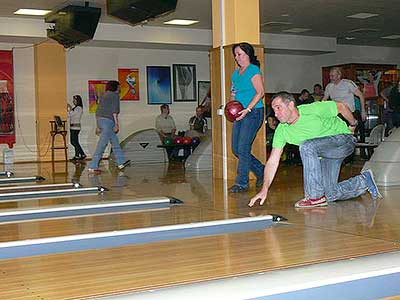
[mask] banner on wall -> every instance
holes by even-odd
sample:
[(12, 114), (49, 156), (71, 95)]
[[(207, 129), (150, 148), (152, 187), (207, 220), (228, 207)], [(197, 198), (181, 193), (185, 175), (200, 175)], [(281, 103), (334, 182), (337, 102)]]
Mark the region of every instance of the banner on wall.
[(118, 69), (118, 78), (120, 83), (121, 89), (121, 94), (120, 92), (121, 100), (133, 101), (137, 101), (140, 100), (139, 91), (139, 70), (136, 68), (131, 68), (129, 69)]
[(88, 83), (88, 87), (89, 95), (88, 100), (89, 98), (89, 113), (96, 113), (99, 100), (99, 99), (105, 91), (108, 80), (89, 80)]
[(15, 133), (14, 105), (14, 91), (13, 68), (13, 51), (0, 51), (0, 143), (4, 144), (8, 144), (11, 149), (16, 142)]

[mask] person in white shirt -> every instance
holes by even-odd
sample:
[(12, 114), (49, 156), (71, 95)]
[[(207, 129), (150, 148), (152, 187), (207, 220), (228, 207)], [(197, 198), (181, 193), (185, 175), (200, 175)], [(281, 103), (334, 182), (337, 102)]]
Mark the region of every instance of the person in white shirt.
[(79, 142), (79, 135), (81, 128), (81, 119), (83, 112), (83, 106), (82, 99), (80, 95), (73, 95), (73, 102), (74, 108), (69, 104), (67, 104), (68, 117), (70, 129), (70, 139), (71, 143), (75, 149), (75, 156), (71, 160), (75, 161), (78, 160), (82, 160), (86, 158), (86, 156)]
[(327, 86), (325, 90), (324, 96), (322, 100), (323, 101), (330, 99), (337, 102), (342, 102), (346, 104), (353, 114), (355, 110), (355, 103), (354, 96), (360, 97), (361, 105), (361, 114), (363, 122), (366, 118), (365, 105), (365, 99), (363, 93), (359, 89), (357, 85), (353, 81), (346, 79), (342, 79), (342, 74), (341, 69), (337, 67), (333, 67), (330, 71), (330, 74), (329, 74), (331, 82)]
[(164, 104), (160, 106), (161, 115), (160, 113), (160, 115), (156, 117), (155, 125), (156, 129), (160, 135), (160, 136), (163, 142), (165, 138), (173, 138), (175, 137), (176, 127), (175, 123), (173, 119), (170, 115), (170, 111), (169, 106), (170, 105)]

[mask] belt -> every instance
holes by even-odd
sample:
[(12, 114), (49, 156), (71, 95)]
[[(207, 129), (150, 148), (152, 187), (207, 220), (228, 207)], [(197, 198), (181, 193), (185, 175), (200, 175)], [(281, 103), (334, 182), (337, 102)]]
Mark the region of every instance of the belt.
[(71, 122), (70, 127), (79, 127), (82, 125), (79, 123), (72, 123)]

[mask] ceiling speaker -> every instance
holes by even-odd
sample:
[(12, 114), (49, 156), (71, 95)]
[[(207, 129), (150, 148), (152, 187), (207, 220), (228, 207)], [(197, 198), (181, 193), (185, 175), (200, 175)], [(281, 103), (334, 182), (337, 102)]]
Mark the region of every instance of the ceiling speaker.
[(133, 25), (140, 23), (146, 20), (158, 17), (162, 15), (170, 12), (176, 9), (177, 0), (107, 0), (107, 14), (120, 19)]
[(61, 44), (66, 48), (70, 48), (85, 41), (92, 39), (95, 33), (101, 14), (101, 8), (88, 7), (86, 3), (86, 6), (78, 6), (70, 5), (64, 8), (50, 14), (45, 17), (45, 22), (55, 24), (49, 29), (47, 29), (47, 36), (50, 38), (55, 40)]

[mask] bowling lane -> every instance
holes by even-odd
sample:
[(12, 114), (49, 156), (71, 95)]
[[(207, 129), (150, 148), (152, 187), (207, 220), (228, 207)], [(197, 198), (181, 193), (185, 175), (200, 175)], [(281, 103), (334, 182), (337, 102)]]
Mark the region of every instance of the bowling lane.
[(18, 223), (4, 224), (0, 224), (0, 242), (4, 242), (22, 240), (51, 237), (91, 233), (109, 231), (122, 230), (188, 223), (235, 218), (241, 217), (234, 214), (225, 214), (224, 212), (203, 208), (188, 206), (174, 206), (167, 209), (145, 211), (129, 212), (91, 216), (86, 216), (69, 218), (45, 220)]

